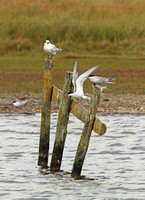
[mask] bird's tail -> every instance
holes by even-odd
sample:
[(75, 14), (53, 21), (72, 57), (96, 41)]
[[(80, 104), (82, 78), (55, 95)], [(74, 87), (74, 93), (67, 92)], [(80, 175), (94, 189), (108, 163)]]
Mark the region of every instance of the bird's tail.
[(60, 48), (57, 48), (58, 51), (62, 51), (64, 49)]

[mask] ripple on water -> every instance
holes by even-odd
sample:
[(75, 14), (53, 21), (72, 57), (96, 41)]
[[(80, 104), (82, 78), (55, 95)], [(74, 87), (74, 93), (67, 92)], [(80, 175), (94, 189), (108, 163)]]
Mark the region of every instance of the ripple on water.
[[(51, 173), (49, 169), (43, 169), (37, 166), (39, 143), (41, 114), (29, 115), (7, 115), (0, 114), (0, 135), (1, 133), (0, 148), (1, 154), (0, 159), (1, 163), (0, 170), (0, 174), (1, 178), (0, 183), (0, 193), (1, 199), (53, 199), (105, 199), (145, 199), (145, 175), (144, 171), (145, 167), (145, 115), (103, 115), (99, 114), (98, 116), (107, 126), (107, 133), (100, 137), (93, 131), (89, 147), (83, 167), (82, 174), (86, 175), (78, 180), (71, 178), (70, 174), (73, 164), (77, 147), (84, 124), (71, 115), (68, 126), (68, 130), (62, 163), (62, 171), (55, 173)], [(57, 120), (57, 114), (51, 114), (51, 134), (49, 161), (49, 165), (50, 165), (55, 135)]]

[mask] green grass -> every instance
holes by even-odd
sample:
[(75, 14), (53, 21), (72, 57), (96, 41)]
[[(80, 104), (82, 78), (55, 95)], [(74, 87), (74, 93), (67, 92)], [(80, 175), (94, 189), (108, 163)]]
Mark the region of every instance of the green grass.
[[(104, 92), (109, 93), (119, 93), (123, 94), (124, 93), (145, 94), (145, 72), (144, 68), (145, 64), (145, 60), (135, 58), (131, 57), (126, 58), (122, 57), (91, 57), (91, 54), (89, 58), (84, 56), (78, 57), (58, 56), (55, 57), (53, 63), (53, 82), (58, 88), (62, 89), (66, 70), (67, 71), (73, 71), (74, 64), (77, 59), (78, 61), (78, 70), (80, 74), (92, 67), (96, 66), (100, 67), (93, 73), (100, 76), (109, 77), (116, 77), (115, 84), (108, 84), (108, 89)], [(6, 56), (0, 57), (0, 92), (3, 93), (7, 92), (10, 93), (29, 92), (38, 93), (42, 92), (42, 84), (43, 76), (44, 62), (45, 56), (41, 54), (38, 56)], [(90, 92), (91, 88), (91, 84), (88, 79), (84, 84), (85, 88), (85, 92)]]

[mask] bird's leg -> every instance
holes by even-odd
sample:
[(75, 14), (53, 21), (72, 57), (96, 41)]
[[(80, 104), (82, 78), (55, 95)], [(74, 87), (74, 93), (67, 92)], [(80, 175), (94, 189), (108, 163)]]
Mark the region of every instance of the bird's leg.
[(50, 60), (54, 59), (53, 58), (53, 55), (51, 55)]
[(79, 103), (80, 102), (79, 98), (75, 103)]
[(49, 56), (51, 55), (48, 55), (48, 59), (51, 60), (52, 60), (53, 56), (54, 55)]
[(99, 88), (99, 85), (95, 85), (95, 88)]

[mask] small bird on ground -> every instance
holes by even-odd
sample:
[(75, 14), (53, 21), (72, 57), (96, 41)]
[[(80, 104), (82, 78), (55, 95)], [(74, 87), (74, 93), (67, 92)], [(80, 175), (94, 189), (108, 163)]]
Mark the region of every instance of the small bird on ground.
[(109, 78), (101, 77), (93, 75), (89, 75), (89, 76), (85, 78), (89, 78), (92, 83), (94, 84), (101, 85), (107, 83), (112, 83), (114, 82), (111, 82), (115, 80), (115, 78)]
[[(45, 53), (47, 54), (49, 59), (52, 59), (54, 54), (55, 56), (58, 51), (62, 51), (64, 49), (59, 48), (58, 49), (55, 45), (51, 44), (49, 40), (46, 40), (45, 44), (44, 42), (44, 48), (43, 48)], [(51, 54), (51, 58), (49, 57)]]
[(27, 100), (26, 98), (22, 98), (16, 101), (11, 102), (11, 104), (12, 104), (16, 107), (22, 107), (26, 104)]
[[(82, 99), (85, 100), (90, 100), (90, 97), (84, 95), (83, 88), (83, 84), (86, 79), (87, 79), (86, 77), (88, 76), (98, 68), (97, 66), (94, 67), (85, 72), (77, 78), (76, 83), (76, 87), (74, 92), (71, 92), (65, 95), (66, 96), (70, 96), (78, 100), (77, 101), (76, 103), (79, 103), (81, 99), (82, 101)], [(76, 69), (76, 62), (74, 68)], [(78, 73), (73, 73), (76, 74)], [(76, 71), (75, 69), (74, 71)]]

